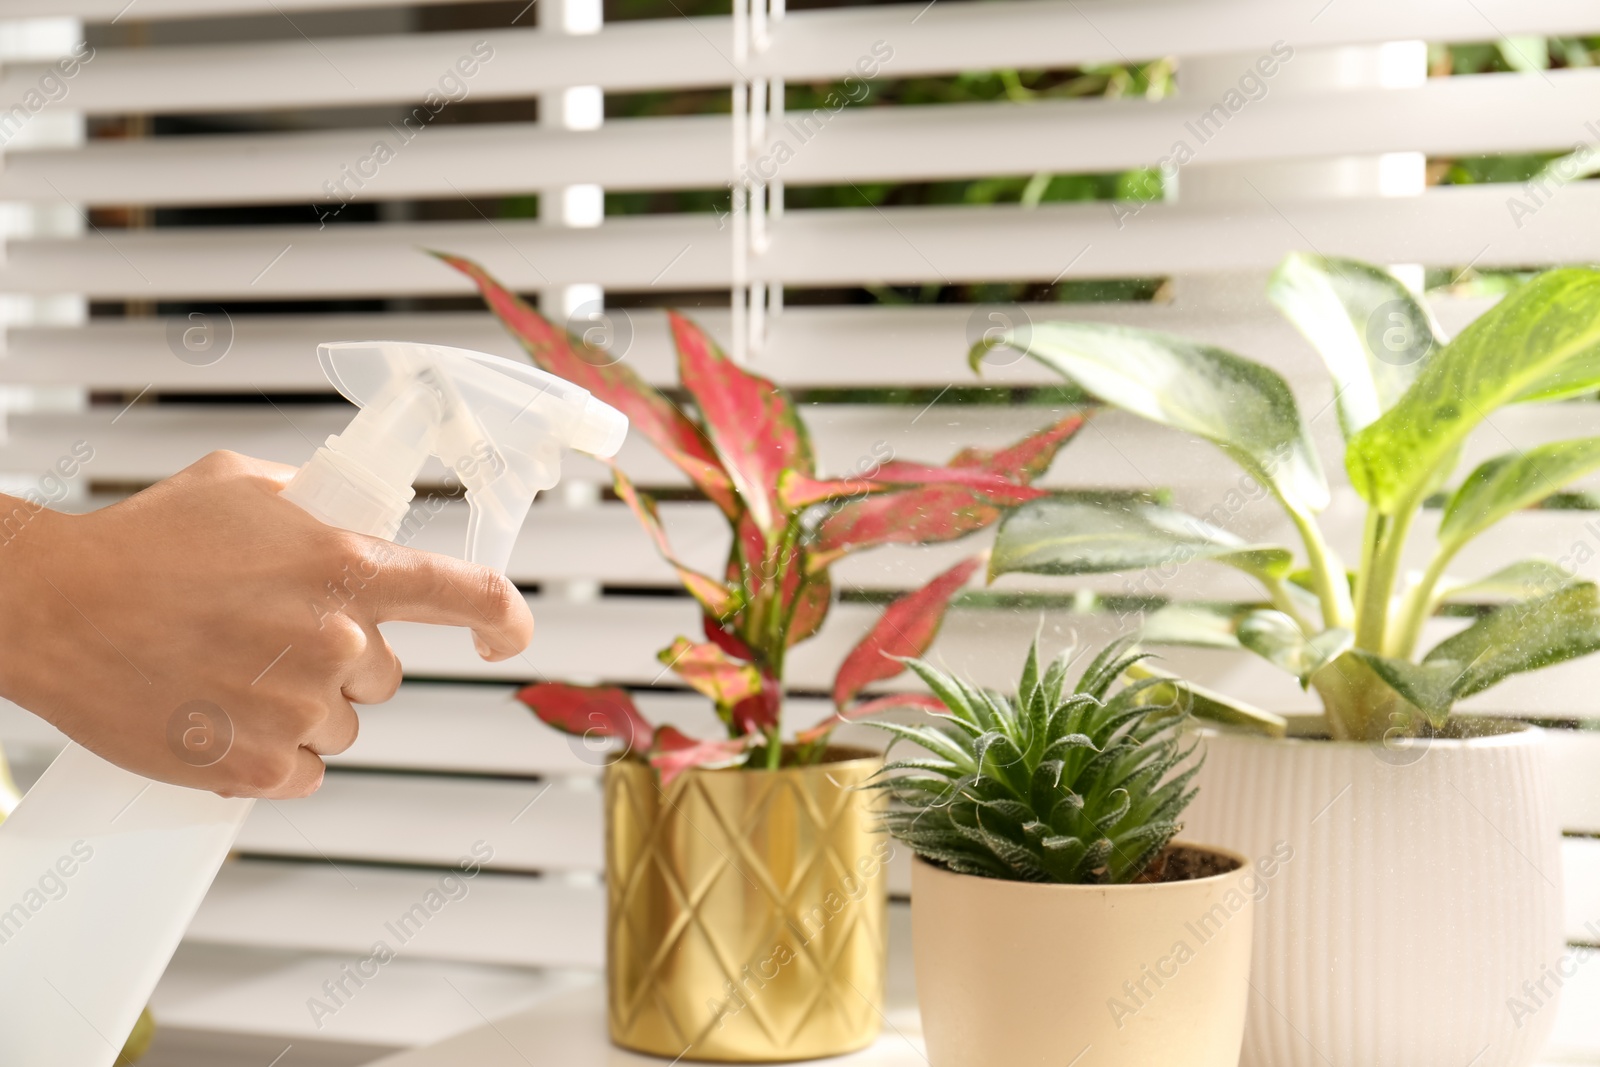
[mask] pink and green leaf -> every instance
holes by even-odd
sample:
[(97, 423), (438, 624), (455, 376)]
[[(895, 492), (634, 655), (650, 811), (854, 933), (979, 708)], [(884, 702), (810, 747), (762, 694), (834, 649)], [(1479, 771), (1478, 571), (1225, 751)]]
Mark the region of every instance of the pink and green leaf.
[(825, 738), (840, 726), (898, 708), (911, 708), (936, 714), (948, 712), (946, 706), (933, 695), (918, 693), (897, 693), (862, 701), (845, 710), (837, 712), (816, 726), (797, 734), (796, 741), (802, 745), (813, 745)]
[(739, 509), (732, 482), (703, 431), (670, 400), (639, 377), (631, 368), (602, 351), (574, 341), (565, 331), (547, 320), (527, 302), (505, 288), (473, 260), (435, 251), (434, 256), (473, 280), (486, 303), (526, 351), (534, 365), (582, 387), (628, 416), (632, 428), (647, 438), (729, 516), (736, 515)]
[(718, 618), (726, 618), (738, 611), (742, 601), (740, 593), (709, 576), (688, 567), (680, 562), (671, 546), (661, 521), (657, 504), (653, 498), (638, 492), (631, 482), (620, 470), (613, 469), (615, 492), (629, 506), (654, 543), (660, 555), (674, 568), (686, 590), (698, 600), (708, 613)]
[(782, 699), (782, 687), (780, 682), (764, 669), (761, 673), (761, 686), (759, 692), (743, 699), (733, 706), (731, 717), (733, 728), (743, 734), (765, 734), (778, 727), (781, 721)]
[(742, 765), (747, 757), (752, 738), (701, 740), (690, 739), (672, 727), (666, 726), (659, 731), (657, 748), (648, 761), (660, 773), (662, 788), (668, 788), (683, 773), (691, 769), (716, 769)]
[(900, 674), (905, 668), (901, 659), (922, 656), (936, 637), (950, 602), (984, 562), (984, 555), (966, 559), (936, 577), (922, 588), (900, 598), (889, 605), (872, 629), (846, 658), (836, 677), (832, 695), (837, 708), (844, 708), (868, 685)]
[[(845, 503), (823, 521), (811, 547), (811, 568), (825, 567), (849, 552), (885, 544), (921, 544), (953, 540), (994, 524), (1003, 512), (994, 496), (968, 485), (946, 483), (925, 485)], [(965, 449), (955, 456), (949, 467), (976, 470), (1008, 479), (1012, 484), (1025, 485), (1048, 469), (1058, 452), (1082, 427), (1086, 417), (1077, 413), (999, 450)]]
[(736, 366), (692, 321), (669, 311), (669, 319), (677, 352), (681, 382), (694, 398), (707, 435), (721, 464), (761, 530), (770, 536), (781, 524), (784, 510), (778, 498), (779, 477), (786, 468), (810, 475), (814, 466), (807, 432), (791, 400), (774, 382)]
[(792, 512), (827, 501), (888, 491), (893, 486), (865, 477), (820, 480), (790, 468), (781, 472), (778, 485), (778, 502), (786, 510)]
[(731, 625), (706, 613), (703, 617), (703, 629), (707, 640), (735, 659), (747, 662), (754, 662), (757, 657), (748, 644)]
[(761, 673), (755, 666), (733, 660), (715, 644), (695, 643), (681, 636), (658, 654), (658, 659), (676, 673), (691, 687), (711, 699), (723, 714), (745, 699), (761, 692), (762, 684)]
[(1007, 476), (977, 467), (936, 467), (900, 461), (884, 464), (874, 476), (874, 481), (908, 487), (925, 487), (941, 485), (956, 485), (969, 489), (996, 504), (1012, 506), (1028, 502), (1049, 494), (1012, 480)]
[(561, 731), (582, 737), (616, 738), (622, 740), (629, 750), (644, 750), (651, 747), (657, 731), (638, 711), (630, 695), (620, 688), (579, 686), (557, 683), (539, 683), (523, 687), (516, 697), (531, 709), (542, 722)]
[(833, 590), (831, 579), (825, 570), (807, 574), (802, 564), (796, 560), (785, 572), (785, 608), (790, 614), (786, 646), (792, 646), (811, 637), (819, 631), (832, 606)]
[(1059, 451), (1085, 424), (1087, 416), (1077, 412), (1000, 450), (963, 449), (950, 462), (951, 467), (973, 467), (1002, 475), (1027, 485), (1048, 470)]
[(876, 496), (845, 505), (822, 522), (810, 547), (809, 565), (813, 570), (830, 565), (849, 552), (886, 544), (923, 544), (950, 541), (991, 525), (1001, 517), (1002, 510), (981, 493), (960, 485), (939, 485)]

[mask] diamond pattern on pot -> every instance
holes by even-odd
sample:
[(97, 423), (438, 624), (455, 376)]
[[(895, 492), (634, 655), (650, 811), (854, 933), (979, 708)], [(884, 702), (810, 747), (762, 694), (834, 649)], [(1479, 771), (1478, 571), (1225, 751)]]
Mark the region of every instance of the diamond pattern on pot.
[(685, 774), (665, 794), (648, 766), (624, 761), (607, 770), (608, 948), (612, 1037), (625, 1046), (669, 1056), (753, 1060), (793, 1059), (838, 1053), (868, 1043), (879, 1027), (886, 961), (883, 844), (875, 829), (876, 794), (860, 790), (879, 764), (866, 759), (779, 771), (696, 771)]

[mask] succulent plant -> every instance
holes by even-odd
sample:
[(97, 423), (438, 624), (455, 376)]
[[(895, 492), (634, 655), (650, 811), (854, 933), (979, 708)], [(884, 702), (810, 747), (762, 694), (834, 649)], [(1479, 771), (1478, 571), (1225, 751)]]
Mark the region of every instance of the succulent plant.
[(1122, 884), (1138, 880), (1181, 828), (1179, 817), (1194, 795), (1188, 784), (1200, 766), (1180, 738), (1187, 715), (1175, 702), (1159, 703), (1160, 695), (1178, 692), (1159, 677), (1134, 681), (1107, 696), (1118, 677), (1143, 658), (1121, 640), (1102, 650), (1069, 691), (1066, 684), (1074, 651), (1063, 651), (1041, 675), (1038, 642), (1030, 650), (1015, 697), (978, 689), (917, 659), (908, 664), (945, 707), (917, 725), (875, 719), (871, 724), (924, 748), (930, 756), (891, 762), (880, 785), (891, 797), (885, 828), (921, 857), (959, 873), (1010, 880), (1073, 884)]

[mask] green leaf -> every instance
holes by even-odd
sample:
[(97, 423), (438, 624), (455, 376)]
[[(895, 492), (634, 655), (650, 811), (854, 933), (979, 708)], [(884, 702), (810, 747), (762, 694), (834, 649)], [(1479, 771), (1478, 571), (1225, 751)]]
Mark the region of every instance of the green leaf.
[(1532, 599), (1506, 604), (1434, 647), (1419, 665), (1362, 651), (1355, 653), (1400, 695), (1424, 712), (1434, 727), (1444, 726), (1454, 702), (1486, 689), (1513, 674), (1535, 670), (1600, 650), (1600, 592), (1593, 583), (1579, 582)]
[(1458, 699), (1479, 692), (1510, 675), (1533, 670), (1582, 656), (1600, 649), (1600, 592), (1593, 583), (1582, 582), (1524, 601), (1505, 604), (1433, 648), (1424, 658), (1424, 664), (1451, 661), (1464, 665), (1464, 673), (1453, 689)]
[(1451, 553), (1508, 515), (1537, 502), (1590, 472), (1600, 468), (1600, 436), (1556, 442), (1494, 457), (1478, 466), (1466, 479), (1447, 504), (1438, 529), (1441, 551)]
[(1579, 581), (1573, 573), (1553, 562), (1540, 559), (1530, 559), (1509, 565), (1481, 579), (1442, 582), (1436, 599), (1440, 601), (1473, 602), (1485, 599), (1525, 599), (1546, 594)]
[(1287, 614), (1274, 610), (1257, 610), (1244, 617), (1239, 624), (1237, 634), (1239, 643), (1298, 678), (1303, 688), (1307, 686), (1312, 675), (1352, 647), (1354, 642), (1353, 632), (1341, 627), (1331, 628), (1308, 638)]
[(1287, 722), (1282, 717), (1228, 697), (1140, 662), (1129, 667), (1126, 673), (1132, 679), (1157, 679), (1163, 684), (1152, 685), (1140, 694), (1140, 702), (1147, 706), (1171, 706), (1177, 711), (1185, 711), (1197, 718), (1224, 725), (1245, 727), (1270, 736), (1283, 737), (1287, 732)]
[(1453, 661), (1418, 664), (1357, 649), (1352, 653), (1370, 667), (1385, 683), (1422, 712), (1434, 727), (1443, 726), (1457, 697), (1455, 687), (1464, 674), (1462, 665)]
[(1418, 501), (1439, 468), (1490, 413), (1507, 404), (1568, 397), (1600, 388), (1600, 271), (1573, 268), (1549, 271), (1529, 281), (1471, 324), (1458, 338), (1433, 355), (1407, 393), (1391, 409), (1352, 438), (1345, 454), (1351, 483), (1365, 499), (1387, 515)]
[(1496, 42), (1496, 46), (1505, 62), (1514, 71), (1525, 73), (1541, 72), (1550, 68), (1549, 40), (1542, 36), (1519, 35), (1504, 38)]
[(1228, 649), (1242, 648), (1237, 634), (1238, 622), (1237, 612), (1182, 602), (1165, 605), (1146, 614), (1140, 632), (1140, 640), (1146, 644), (1181, 645)]
[(1113, 572), (1154, 567), (1171, 568), (1196, 559), (1208, 559), (1234, 566), (1251, 574), (1274, 579), (1285, 575), (1294, 561), (1289, 550), (1272, 546), (1250, 545), (1230, 533), (1183, 512), (1153, 504), (1133, 502), (1110, 502), (1086, 496), (1060, 495), (1028, 503), (1008, 514), (1000, 526), (990, 563), (990, 577), (1016, 572), (1068, 575)]
[[(1301, 514), (1322, 510), (1330, 499), (1327, 483), (1289, 387), (1279, 375), (1261, 365), (1221, 349), (1154, 332), (1103, 324), (1051, 322), (1031, 325), (1025, 336), (1006, 334), (998, 343), (1011, 344), (1112, 406), (1212, 441), (1259, 481), (1271, 487), (1287, 507)], [(970, 355), (975, 369), (990, 344), (982, 341)]]
[(1393, 275), (1369, 264), (1297, 252), (1288, 255), (1273, 274), (1268, 285), (1269, 298), (1309, 341), (1325, 362), (1336, 387), (1339, 421), (1347, 438), (1374, 421), (1398, 400), (1418, 374), (1429, 356), (1443, 341), (1426, 306)]

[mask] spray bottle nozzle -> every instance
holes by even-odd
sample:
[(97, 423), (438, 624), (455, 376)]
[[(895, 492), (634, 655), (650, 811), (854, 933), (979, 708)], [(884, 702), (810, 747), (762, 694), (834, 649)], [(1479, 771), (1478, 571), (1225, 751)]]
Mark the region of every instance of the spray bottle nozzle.
[(627, 418), (580, 387), (533, 367), (479, 352), (420, 343), (379, 341), (321, 344), (318, 357), (331, 384), (362, 409), (342, 434), (331, 437), (287, 487), (284, 495), (330, 524), (390, 538), (399, 532), (414, 492), (412, 484), (430, 455), (439, 457), (465, 488), (471, 511), (466, 559), (503, 570), (520, 526), (536, 493), (559, 481), (561, 452), (570, 448), (605, 459), (617, 454), (628, 430)]

